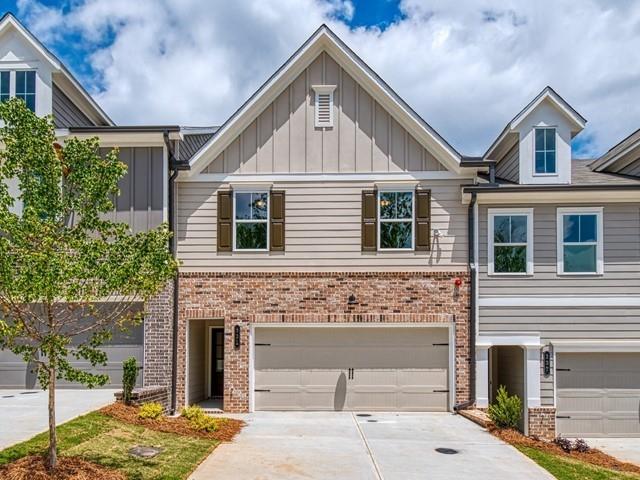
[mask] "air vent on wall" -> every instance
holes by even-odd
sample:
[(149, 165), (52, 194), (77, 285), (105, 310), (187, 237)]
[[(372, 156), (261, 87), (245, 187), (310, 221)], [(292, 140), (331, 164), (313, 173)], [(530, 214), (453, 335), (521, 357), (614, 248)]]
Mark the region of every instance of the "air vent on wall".
[(312, 88), (315, 93), (315, 127), (322, 128), (329, 128), (333, 127), (333, 93), (336, 87), (335, 85), (313, 85)]

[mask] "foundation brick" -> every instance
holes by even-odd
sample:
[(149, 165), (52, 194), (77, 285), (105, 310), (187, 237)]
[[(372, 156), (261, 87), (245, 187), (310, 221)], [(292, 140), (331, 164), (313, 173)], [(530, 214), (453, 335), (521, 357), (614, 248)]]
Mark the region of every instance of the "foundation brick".
[(536, 437), (547, 440), (551, 440), (555, 438), (556, 434), (555, 425), (556, 409), (553, 407), (536, 407), (528, 409), (528, 418), (529, 436)]

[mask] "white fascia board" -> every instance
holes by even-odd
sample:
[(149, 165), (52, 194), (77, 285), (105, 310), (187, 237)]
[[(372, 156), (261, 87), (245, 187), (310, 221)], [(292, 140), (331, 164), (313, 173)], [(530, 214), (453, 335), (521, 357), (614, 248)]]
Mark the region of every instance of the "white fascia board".
[(640, 307), (640, 295), (614, 296), (580, 296), (574, 295), (572, 296), (520, 296), (498, 297), (483, 297), (479, 298), (478, 303), (480, 307), (506, 307), (510, 308), (517, 307), (547, 307), (551, 308), (566, 307), (574, 308), (585, 307)]
[(241, 132), (306, 68), (321, 51), (325, 50), (329, 52), (343, 69), (353, 77), (382, 106), (390, 112), (399, 123), (423, 145), (428, 147), (452, 172), (461, 173), (460, 156), (414, 113), (406, 108), (389, 88), (373, 75), (370, 69), (337, 42), (326, 27), (322, 27), (307, 43), (306, 47), (297, 52), (278, 73), (259, 89), (255, 97), (237, 111), (229, 122), (220, 129), (190, 160), (190, 170), (184, 174), (189, 177), (199, 174), (211, 160), (217, 157), (228, 145)]
[(321, 174), (289, 173), (245, 174), (230, 174), (226, 173), (214, 174), (201, 173), (191, 177), (185, 175), (186, 172), (181, 171), (177, 180), (181, 182), (215, 182), (226, 183), (235, 182), (239, 183), (274, 182), (339, 182), (346, 181), (379, 182), (413, 182), (423, 180), (455, 180), (472, 179), (474, 174), (460, 175), (446, 171), (430, 171), (409, 173), (401, 172), (396, 173), (392, 172), (374, 173), (365, 172), (361, 173), (329, 173)]
[(566, 116), (574, 125), (579, 130), (585, 129), (586, 124), (586, 120), (578, 115), (575, 115), (578, 113), (556, 94), (548, 88), (546, 88), (535, 101), (513, 119), (510, 124), (509, 127), (511, 131), (516, 130), (519, 124), (540, 105), (543, 101), (548, 100), (555, 108)]
[(493, 346), (521, 346), (527, 348), (539, 348), (543, 346), (540, 339), (540, 334), (537, 332), (494, 332), (490, 335), (479, 334), (476, 340), (476, 347), (481, 348), (489, 348)]
[(99, 140), (100, 146), (107, 147), (145, 146), (165, 146), (164, 138), (162, 132), (91, 132), (79, 133), (71, 133), (67, 136), (81, 139), (85, 139), (97, 137)]
[(553, 340), (551, 343), (556, 353), (580, 353), (607, 352), (611, 353), (624, 352), (640, 352), (640, 341), (636, 340)]

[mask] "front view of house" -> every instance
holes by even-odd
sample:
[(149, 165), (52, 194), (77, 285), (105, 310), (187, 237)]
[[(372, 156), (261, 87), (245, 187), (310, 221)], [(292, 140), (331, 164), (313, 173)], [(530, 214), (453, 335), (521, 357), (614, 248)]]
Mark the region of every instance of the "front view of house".
[[(137, 356), (143, 365), (141, 385), (162, 388), (172, 409), (196, 403), (230, 412), (270, 410), (443, 411), (487, 407), (501, 384), (524, 400), (522, 431), (541, 436), (640, 436), (640, 136), (637, 132), (596, 160), (572, 160), (571, 140), (584, 129), (586, 120), (549, 86), (512, 119), (482, 157), (467, 157), (457, 152), (326, 26), (320, 27), (235, 114), (220, 126), (201, 128), (175, 126), (143, 127), (115, 126), (50, 53), (10, 14), (0, 21), (0, 89), (10, 97), (32, 87), (35, 112), (53, 115), (60, 141), (73, 136), (98, 136), (105, 149), (117, 145), (130, 168), (114, 213), (136, 230), (167, 221), (175, 233), (172, 248), (181, 263), (178, 278), (146, 306), (147, 315), (141, 331), (112, 341), (114, 383), (124, 352)], [(0, 386), (26, 386), (30, 367), (0, 352)], [(20, 81), (26, 74), (38, 82)]]

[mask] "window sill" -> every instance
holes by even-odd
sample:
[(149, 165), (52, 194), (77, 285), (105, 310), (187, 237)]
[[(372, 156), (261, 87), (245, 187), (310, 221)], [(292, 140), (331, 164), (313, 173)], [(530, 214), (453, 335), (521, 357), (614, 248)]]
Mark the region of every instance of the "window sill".
[(557, 274), (559, 276), (564, 276), (571, 277), (575, 276), (582, 277), (600, 277), (604, 275), (604, 272), (562, 272), (558, 271)]
[(487, 275), (493, 277), (533, 277), (535, 273), (531, 272), (520, 273), (492, 272), (487, 272)]

